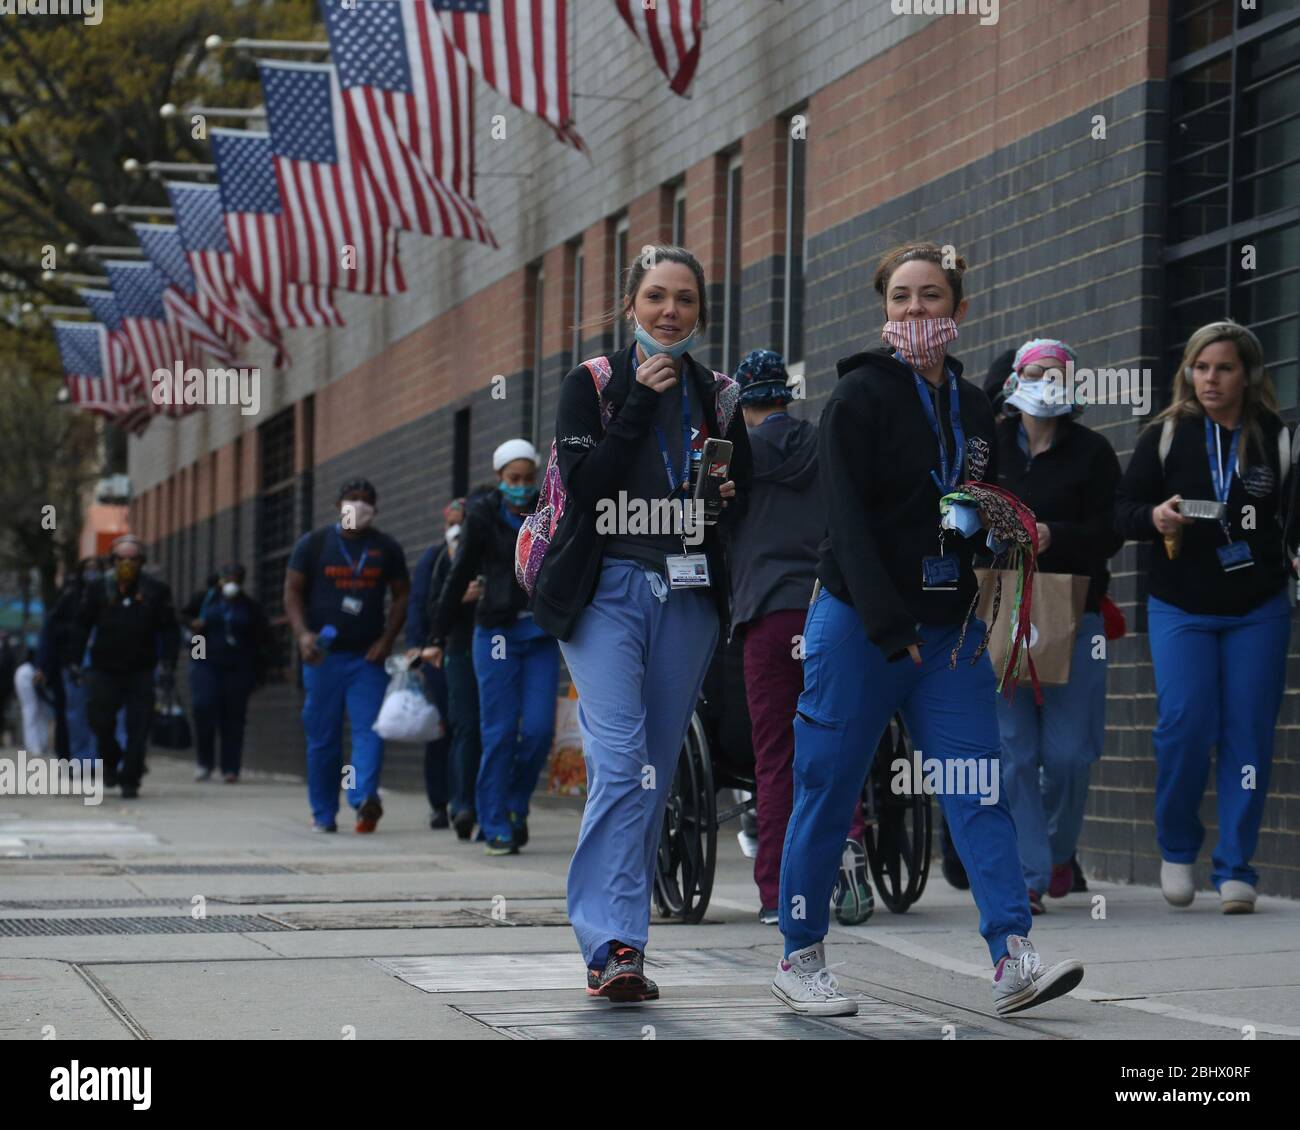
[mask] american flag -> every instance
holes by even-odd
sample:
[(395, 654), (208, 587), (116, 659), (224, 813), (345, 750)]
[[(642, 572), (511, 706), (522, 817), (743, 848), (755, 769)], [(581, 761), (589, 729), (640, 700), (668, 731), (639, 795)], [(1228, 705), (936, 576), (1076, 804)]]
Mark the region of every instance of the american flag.
[(397, 256), (397, 235), (370, 175), (356, 162), (335, 69), (328, 64), (293, 64), (261, 60), (259, 66), (283, 215), (287, 274), (292, 280), (372, 294), (394, 294), (406, 290)]
[(702, 0), (659, 0), (649, 9), (636, 0), (614, 0), (624, 20), (639, 39), (648, 44), (658, 67), (669, 79), (671, 90), (680, 95), (685, 95), (692, 81), (698, 64), (701, 46)]
[(116, 297), (112, 291), (81, 289), (78, 294), (96, 320), (105, 326), (108, 336), (108, 368), (105, 373), (109, 380), (125, 389), (137, 388), (143, 390), (144, 386), (143, 376), (136, 367), (134, 355), (129, 346)]
[(231, 318), (208, 294), (196, 291), (196, 279), (188, 261), (179, 228), (174, 225), (154, 225), (136, 224), (133, 228), (148, 259), (162, 274), (169, 284), (162, 296), (176, 338), (185, 356), (193, 356), (200, 349), (207, 350), (218, 362), (229, 363), (235, 359), (235, 346), (242, 336), (235, 331)]
[[(175, 323), (170, 320), (164, 294), (168, 288), (167, 278), (152, 264), (120, 261), (105, 262), (105, 268), (117, 302), (129, 349), (133, 353), (135, 366), (142, 376), (146, 394), (151, 396), (155, 387), (154, 374), (161, 370), (170, 374), (178, 361), (185, 367), (189, 367), (183, 334), (177, 332)], [(196, 409), (197, 405), (172, 404), (159, 406), (159, 411), (170, 416), (180, 416)]]
[(327, 288), (287, 281), (281, 207), (270, 137), (267, 133), (239, 130), (213, 129), (210, 134), (213, 157), (217, 169), (226, 236), (232, 252), (237, 276), (248, 290), (259, 311), (274, 327), (289, 328), (344, 324)]
[(129, 427), (138, 433), (148, 421), (148, 413), (139, 411), (146, 406), (139, 395), (114, 378), (124, 359), (114, 356), (123, 348), (106, 325), (96, 322), (55, 321), (52, 325), (64, 372), (64, 381), (70, 402), (91, 413), (107, 418), (122, 427)]
[(236, 345), (257, 336), (268, 342), (278, 351), (280, 344), (273, 325), (261, 314), (253, 297), (239, 281), (234, 255), (226, 236), (220, 191), (215, 185), (170, 182), (165, 185), (176, 220), (176, 238), (170, 245), (170, 257), (174, 260), (178, 255), (193, 276), (196, 308), (209, 313), (224, 324), (227, 340)]
[(472, 198), (473, 172), (472, 91), (468, 63), (443, 34), (431, 10), (424, 4), (401, 0), (320, 0), (355, 152), (373, 178), (394, 225), (424, 234), (475, 240), (498, 246)]
[(538, 116), (554, 128), (559, 139), (585, 153), (586, 146), (572, 124), (568, 82), (567, 30), (567, 0), (428, 0), (452, 42), (483, 80), (521, 109)]

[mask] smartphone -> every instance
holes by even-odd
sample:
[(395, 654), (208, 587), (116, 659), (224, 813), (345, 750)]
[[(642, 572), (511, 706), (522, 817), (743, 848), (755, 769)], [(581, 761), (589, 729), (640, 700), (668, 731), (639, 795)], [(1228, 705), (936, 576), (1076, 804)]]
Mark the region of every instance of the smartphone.
[(694, 499), (702, 505), (705, 524), (715, 524), (722, 511), (721, 485), (727, 480), (734, 446), (731, 441), (709, 438), (704, 443), (701, 455), (701, 467), (695, 483)]
[(1227, 509), (1226, 504), (1213, 500), (1205, 500), (1183, 499), (1178, 503), (1178, 510), (1181, 515), (1194, 519), (1222, 521), (1226, 516)]

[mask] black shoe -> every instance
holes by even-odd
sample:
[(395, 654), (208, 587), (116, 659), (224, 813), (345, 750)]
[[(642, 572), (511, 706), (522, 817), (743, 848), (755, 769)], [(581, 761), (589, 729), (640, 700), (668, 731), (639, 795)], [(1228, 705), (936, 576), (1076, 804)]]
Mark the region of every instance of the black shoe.
[(442, 830), (450, 827), (450, 823), (446, 807), (442, 807), (434, 811), (430, 819), (429, 824), (430, 828), (434, 830)]
[(137, 799), (139, 795), (138, 786), (123, 784), (121, 787), (121, 798), (124, 800)]
[(509, 819), (511, 824), (515, 848), (523, 848), (527, 844), (529, 837), (527, 822), (526, 818), (519, 818), (513, 813), (509, 813)]
[(452, 821), (459, 841), (469, 841), (472, 835), (475, 821), (473, 813), (466, 810), (457, 813)]
[(597, 978), (593, 970), (588, 970), (588, 994), (618, 1003), (642, 1002), (659, 999), (658, 986), (644, 976), (644, 958), (642, 953), (633, 947), (618, 943), (613, 943), (601, 974)]
[(1088, 887), (1086, 879), (1080, 865), (1077, 860), (1077, 855), (1072, 855), (1070, 862), (1073, 873), (1073, 884), (1071, 888), (1071, 893), (1083, 893), (1088, 891)]

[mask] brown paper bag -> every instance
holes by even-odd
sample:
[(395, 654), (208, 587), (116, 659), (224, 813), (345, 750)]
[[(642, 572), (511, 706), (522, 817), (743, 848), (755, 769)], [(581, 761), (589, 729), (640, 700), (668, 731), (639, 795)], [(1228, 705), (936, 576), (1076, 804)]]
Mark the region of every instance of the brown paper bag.
[[(1029, 650), (1041, 686), (1058, 686), (1068, 683), (1075, 639), (1084, 609), (1090, 580), (1089, 576), (1038, 572), (1033, 576)], [(995, 671), (1001, 671), (1011, 644), (1017, 577), (1015, 570), (1000, 570), (1002, 590), (997, 622), (993, 624), (988, 651)], [(980, 591), (976, 614), (987, 626), (992, 610), (996, 581), (990, 569), (975, 569)], [(1028, 666), (1021, 650), (1020, 677), (1028, 679)]]

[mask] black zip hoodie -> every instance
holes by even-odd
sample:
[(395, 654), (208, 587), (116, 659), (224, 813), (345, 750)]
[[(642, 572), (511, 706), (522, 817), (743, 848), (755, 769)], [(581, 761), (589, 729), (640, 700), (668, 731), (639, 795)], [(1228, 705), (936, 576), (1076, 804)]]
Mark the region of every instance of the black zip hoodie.
[[(607, 427), (602, 428), (599, 402), (589, 369), (579, 364), (567, 374), (562, 385), (555, 429), (559, 471), (568, 496), (563, 516), (539, 573), (531, 605), (537, 624), (560, 640), (567, 640), (598, 586), (606, 536), (597, 531), (598, 505), (605, 500), (617, 501), (620, 491), (626, 490), (639, 448), (656, 419), (659, 393), (635, 381), (632, 372), (633, 345), (610, 356), (612, 374), (603, 396), (614, 408)], [(738, 405), (724, 436), (718, 416), (718, 385), (710, 370), (685, 353), (681, 365), (694, 367), (692, 388), (704, 393), (710, 435), (729, 439), (734, 445), (729, 475), (736, 485), (736, 496), (723, 511), (718, 524), (707, 527), (702, 545), (709, 561), (712, 594), (725, 633), (729, 618), (729, 583), (721, 532), (735, 522), (747, 503), (751, 474), (751, 454), (743, 417)]]
[[(1185, 499), (1214, 500), (1203, 415), (1182, 419), (1176, 425), (1170, 450), (1162, 467), (1159, 457), (1160, 423), (1148, 426), (1140, 435), (1118, 490), (1115, 512), (1117, 532), (1129, 539), (1154, 542), (1150, 558), (1149, 595), (1192, 614), (1238, 616), (1252, 611), (1284, 590), (1290, 573), (1281, 524), (1286, 518), (1292, 486), (1287, 468), (1278, 467), (1278, 436), (1283, 423), (1275, 414), (1263, 410), (1260, 417), (1264, 451), (1251, 450), (1244, 471), (1233, 476), (1226, 505), (1232, 539), (1249, 543), (1255, 565), (1225, 573), (1215, 550), (1228, 542), (1217, 522), (1199, 519), (1183, 527), (1178, 557), (1170, 561), (1161, 536), (1151, 523), (1153, 509), (1176, 493)], [(1285, 543), (1293, 551), (1296, 543), (1295, 514), (1292, 529), (1286, 532)], [(1225, 462), (1229, 451), (1230, 434), (1224, 429), (1221, 438)]]
[(485, 577), (484, 591), (474, 606), (474, 623), (485, 628), (507, 627), (515, 623), (527, 605), (527, 596), (515, 581), (514, 554), (517, 532), (504, 518), (502, 493), (495, 490), (473, 498), (467, 503), (457, 555), (451, 563), (440, 593), (432, 598), (431, 640), (442, 645), (461, 616), (465, 591), (475, 576), (481, 574)]
[[(822, 413), (818, 429), (818, 464), (827, 517), (828, 536), (821, 544), (817, 576), (831, 593), (855, 607), (872, 642), (891, 659), (919, 640), (918, 624), (961, 624), (977, 590), (970, 560), (986, 541), (982, 531), (967, 539), (949, 530), (944, 545), (961, 560), (960, 581), (956, 591), (924, 591), (921, 586), (922, 558), (939, 553), (940, 493), (930, 475), (940, 467), (937, 440), (919, 400), (912, 371), (885, 349), (860, 353), (836, 363), (839, 380)], [(961, 481), (998, 482), (994, 415), (982, 389), (961, 378), (962, 364), (950, 356), (946, 362), (958, 375), (960, 417), (966, 441)], [(936, 391), (924, 380), (950, 453), (952, 448), (947, 381)]]

